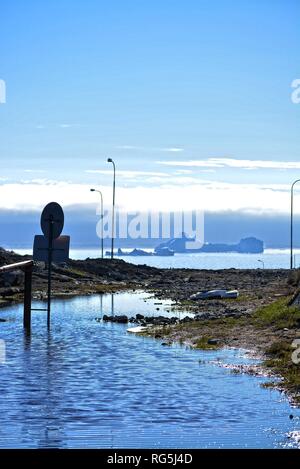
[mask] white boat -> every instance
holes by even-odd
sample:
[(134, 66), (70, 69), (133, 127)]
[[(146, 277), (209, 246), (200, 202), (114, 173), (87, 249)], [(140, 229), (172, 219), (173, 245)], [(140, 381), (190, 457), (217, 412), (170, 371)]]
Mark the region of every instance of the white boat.
[(217, 290), (211, 290), (203, 292), (199, 292), (190, 296), (190, 300), (208, 299), (232, 298), (235, 299), (239, 296), (239, 294), (238, 290), (226, 290), (218, 289), (220, 290), (215, 289)]
[(148, 328), (143, 326), (142, 326), (139, 326), (135, 327), (129, 328), (128, 327), (127, 332), (132, 333), (140, 333), (146, 330)]

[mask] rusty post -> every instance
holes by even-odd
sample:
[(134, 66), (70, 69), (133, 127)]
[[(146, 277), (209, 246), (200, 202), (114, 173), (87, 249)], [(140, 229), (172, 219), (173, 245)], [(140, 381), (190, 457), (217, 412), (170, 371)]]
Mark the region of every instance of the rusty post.
[(30, 330), (31, 326), (31, 312), (32, 290), (32, 272), (33, 268), (32, 264), (30, 264), (24, 269), (25, 273), (24, 294), (24, 309), (23, 324), (25, 329)]
[(30, 331), (31, 321), (31, 308), (32, 286), (32, 282), (33, 260), (28, 260), (30, 261), (25, 261), (0, 267), (0, 273), (10, 272), (16, 270), (21, 270), (25, 273), (24, 288), (24, 311), (23, 320), (24, 328)]

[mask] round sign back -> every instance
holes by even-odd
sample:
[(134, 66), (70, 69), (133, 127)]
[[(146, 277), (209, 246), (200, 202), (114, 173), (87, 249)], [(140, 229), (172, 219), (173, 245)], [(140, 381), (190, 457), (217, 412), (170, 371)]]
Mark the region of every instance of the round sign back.
[(41, 228), (44, 235), (48, 240), (50, 238), (51, 230), (52, 225), (52, 239), (55, 239), (59, 237), (63, 229), (64, 223), (64, 213), (62, 208), (59, 204), (55, 202), (50, 202), (44, 209), (41, 216)]

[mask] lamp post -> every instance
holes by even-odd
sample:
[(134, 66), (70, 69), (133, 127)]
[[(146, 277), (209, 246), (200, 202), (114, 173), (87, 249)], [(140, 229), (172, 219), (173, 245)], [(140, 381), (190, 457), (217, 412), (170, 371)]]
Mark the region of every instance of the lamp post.
[(293, 214), (294, 196), (294, 187), (299, 181), (300, 183), (300, 179), (298, 179), (294, 181), (291, 187), (291, 211), (290, 230), (290, 269), (293, 269)]
[(115, 165), (114, 161), (110, 158), (108, 158), (107, 161), (108, 163), (112, 163), (113, 167), (113, 195), (112, 214), (112, 226), (111, 245), (111, 259), (113, 259), (114, 255), (114, 246), (115, 226), (115, 171), (116, 173)]
[(260, 259), (258, 259), (258, 262), (262, 264), (262, 267), (264, 270), (265, 266), (264, 261)]
[(92, 188), (92, 189), (89, 190), (92, 192), (96, 192), (100, 194), (101, 206), (100, 204), (101, 212), (101, 254), (102, 260), (104, 256), (103, 235), (103, 196), (101, 191)]

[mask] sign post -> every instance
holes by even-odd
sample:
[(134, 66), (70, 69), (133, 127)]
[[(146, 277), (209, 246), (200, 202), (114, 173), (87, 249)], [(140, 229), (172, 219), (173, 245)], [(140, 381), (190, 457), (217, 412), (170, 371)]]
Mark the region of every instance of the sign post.
[(52, 264), (52, 260), (53, 238), (53, 226), (54, 222), (53, 220), (53, 216), (52, 213), (49, 217), (49, 235), (48, 242), (49, 240), (48, 249), (48, 283), (47, 304), (47, 326), (49, 329), (50, 325), (50, 321), (51, 301), (51, 282)]
[(35, 236), (33, 258), (37, 261), (44, 261), (47, 263), (48, 271), (47, 307), (47, 325), (50, 329), (51, 299), (51, 285), (52, 263), (53, 261), (64, 262), (69, 258), (69, 244), (70, 240), (69, 236), (60, 236), (64, 225), (64, 215), (63, 210), (59, 204), (55, 202), (51, 202), (44, 209), (41, 216), (41, 228), (44, 236)]

